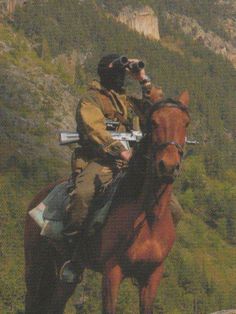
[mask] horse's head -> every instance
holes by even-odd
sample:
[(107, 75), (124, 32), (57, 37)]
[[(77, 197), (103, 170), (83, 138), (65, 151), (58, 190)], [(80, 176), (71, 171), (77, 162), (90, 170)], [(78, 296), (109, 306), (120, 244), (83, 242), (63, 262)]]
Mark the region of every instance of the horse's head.
[(151, 127), (150, 134), (152, 145), (152, 153), (154, 164), (154, 169), (159, 179), (163, 182), (173, 182), (174, 178), (178, 175), (184, 147), (187, 127), (190, 121), (188, 110), (189, 99), (189, 95), (187, 91), (184, 91), (179, 97), (177, 101), (175, 100), (169, 99), (156, 103), (152, 108), (150, 115), (150, 121)]

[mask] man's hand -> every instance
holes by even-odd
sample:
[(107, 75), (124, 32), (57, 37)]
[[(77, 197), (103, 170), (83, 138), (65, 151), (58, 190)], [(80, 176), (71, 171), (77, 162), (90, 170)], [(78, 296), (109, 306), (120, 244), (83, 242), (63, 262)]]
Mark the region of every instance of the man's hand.
[[(127, 71), (133, 79), (140, 81), (144, 80), (146, 77), (145, 69), (144, 68), (142, 69), (138, 72), (133, 73), (129, 68), (125, 68), (127, 69)], [(131, 63), (134, 62), (138, 62), (141, 60), (135, 59), (129, 59), (127, 60)]]
[(121, 159), (127, 161), (129, 161), (131, 159), (132, 155), (132, 150), (124, 150), (126, 151), (122, 151), (120, 154)]

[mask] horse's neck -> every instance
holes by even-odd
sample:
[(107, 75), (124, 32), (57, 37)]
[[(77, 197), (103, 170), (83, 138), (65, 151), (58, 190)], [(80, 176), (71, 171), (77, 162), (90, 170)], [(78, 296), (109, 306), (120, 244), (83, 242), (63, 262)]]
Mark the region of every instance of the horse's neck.
[(154, 230), (156, 225), (161, 223), (160, 222), (165, 216), (169, 214), (168, 209), (169, 211), (169, 205), (173, 188), (173, 184), (167, 184), (159, 182), (157, 178), (152, 174), (154, 174), (153, 167), (151, 163), (151, 158), (150, 161), (146, 166), (146, 172), (141, 194), (140, 195), (140, 203), (142, 203), (142, 210), (146, 212), (146, 215), (149, 222), (150, 227)]
[(172, 192), (173, 186), (172, 184), (162, 184), (156, 189), (155, 194), (156, 201), (153, 208), (151, 210), (156, 217), (160, 220), (166, 212), (166, 211), (169, 206), (170, 201)]

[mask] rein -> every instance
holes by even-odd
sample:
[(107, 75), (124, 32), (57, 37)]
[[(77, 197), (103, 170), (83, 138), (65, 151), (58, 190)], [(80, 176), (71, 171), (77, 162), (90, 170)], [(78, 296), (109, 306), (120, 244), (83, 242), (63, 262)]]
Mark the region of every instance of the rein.
[(183, 149), (183, 145), (180, 144), (174, 141), (166, 141), (168, 142), (160, 143), (161, 144), (155, 143), (153, 145), (153, 150), (152, 148), (153, 154), (154, 154), (170, 145), (174, 145), (177, 149), (179, 153), (181, 156), (182, 157), (184, 152)]

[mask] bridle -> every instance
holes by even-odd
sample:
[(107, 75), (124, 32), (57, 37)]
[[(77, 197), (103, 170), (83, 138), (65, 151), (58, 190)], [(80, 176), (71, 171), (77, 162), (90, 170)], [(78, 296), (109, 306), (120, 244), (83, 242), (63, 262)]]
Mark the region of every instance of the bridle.
[[(151, 161), (151, 168), (152, 178), (154, 174), (155, 176), (156, 169), (154, 166), (154, 160), (157, 153), (171, 145), (174, 145), (178, 151), (178, 152), (180, 156), (180, 161), (182, 160), (184, 152), (184, 145), (181, 144), (173, 140), (165, 141), (167, 142), (158, 143), (152, 143), (152, 134), (153, 129), (152, 126), (151, 120), (153, 113), (165, 107), (176, 108), (186, 113), (190, 119), (190, 116), (188, 108), (188, 107), (180, 102), (172, 99), (167, 99), (153, 104), (149, 113), (149, 118), (147, 122), (147, 129), (146, 138), (149, 143), (151, 143), (152, 150), (151, 151), (151, 157), (147, 155), (143, 156), (147, 159)], [(150, 207), (152, 208), (154, 205), (158, 203), (162, 195), (165, 191), (167, 187), (167, 184), (163, 184), (160, 189), (157, 195), (154, 188), (152, 192), (153, 198), (150, 199), (152, 203)]]
[(184, 150), (182, 149), (184, 149), (183, 145), (180, 144), (174, 141), (168, 141), (166, 142), (158, 144), (160, 143), (154, 143), (152, 146), (152, 151), (153, 155), (156, 155), (157, 152), (162, 150), (166, 148), (170, 145), (174, 145), (177, 149), (179, 153), (181, 158), (183, 157)]
[[(151, 108), (149, 115), (148, 124), (148, 129), (147, 136), (151, 136), (152, 133), (151, 120), (153, 113), (165, 107), (174, 108), (176, 108), (180, 110), (185, 112), (188, 116), (190, 118), (189, 110), (187, 106), (176, 100), (170, 99), (171, 98), (164, 100), (163, 100), (154, 104)], [(161, 143), (153, 143), (152, 146), (152, 155), (156, 155), (157, 152), (162, 150), (166, 148), (170, 145), (174, 145), (177, 149), (180, 155), (181, 159), (182, 159), (184, 151), (183, 152), (184, 147), (185, 146), (181, 144), (171, 140)]]

